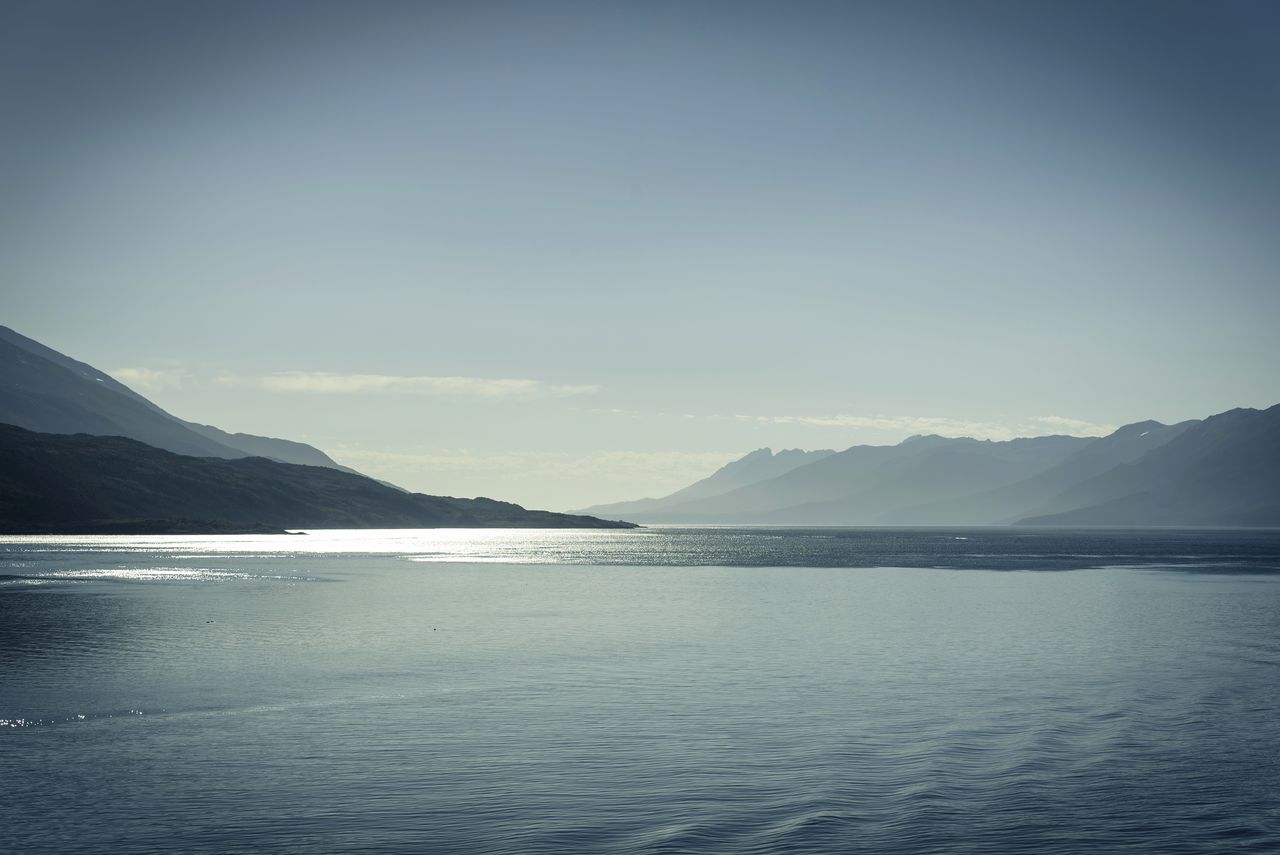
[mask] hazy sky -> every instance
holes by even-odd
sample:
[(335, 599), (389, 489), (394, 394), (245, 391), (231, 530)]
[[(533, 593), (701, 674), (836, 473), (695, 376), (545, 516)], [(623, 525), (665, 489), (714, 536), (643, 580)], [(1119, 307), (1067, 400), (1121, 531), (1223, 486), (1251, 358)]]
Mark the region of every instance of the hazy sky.
[(1057, 432), (1089, 433), (1148, 417), (1169, 421), (1280, 401), (1280, 2), (603, 3), (57, 2), (0, 0), (0, 322), (119, 377), (177, 415), (234, 430), (304, 439), (359, 469), (426, 492), (491, 496), (554, 509), (669, 492), (756, 446), (838, 448), (926, 432), (994, 437)]

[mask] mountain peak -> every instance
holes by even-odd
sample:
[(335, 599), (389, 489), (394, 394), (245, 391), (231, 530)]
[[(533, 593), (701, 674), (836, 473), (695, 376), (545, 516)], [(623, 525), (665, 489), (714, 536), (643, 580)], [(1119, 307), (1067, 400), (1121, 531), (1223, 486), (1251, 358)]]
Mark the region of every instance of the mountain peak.
[(1111, 434), (1111, 436), (1141, 435), (1146, 432), (1162, 429), (1168, 426), (1156, 420), (1145, 420), (1139, 422), (1123, 425)]

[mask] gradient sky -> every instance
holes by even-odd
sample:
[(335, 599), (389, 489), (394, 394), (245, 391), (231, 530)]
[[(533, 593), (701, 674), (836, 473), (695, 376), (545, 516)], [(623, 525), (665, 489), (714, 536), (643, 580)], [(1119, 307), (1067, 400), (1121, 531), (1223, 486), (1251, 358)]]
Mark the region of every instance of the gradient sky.
[(0, 3), (0, 322), (114, 374), (177, 415), (232, 430), (302, 439), (367, 472), (425, 492), (498, 497), (555, 509), (670, 492), (757, 446), (837, 448), (931, 432), (985, 437), (1098, 431), (1147, 417), (1171, 421), (1280, 400), (1280, 4), (1272, 2), (611, 3), (175, 2), (4, 2)]

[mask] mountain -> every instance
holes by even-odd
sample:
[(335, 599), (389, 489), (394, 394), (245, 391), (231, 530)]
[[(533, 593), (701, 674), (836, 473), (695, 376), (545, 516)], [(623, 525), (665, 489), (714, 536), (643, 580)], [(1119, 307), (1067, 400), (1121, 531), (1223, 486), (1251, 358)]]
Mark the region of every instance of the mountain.
[(615, 504), (606, 508), (635, 507), (627, 516), (642, 522), (739, 524), (854, 525), (1003, 525), (1017, 523), (1040, 525), (1280, 525), (1280, 415), (1277, 406), (1265, 411), (1243, 409), (1168, 426), (1151, 420), (1127, 425), (1102, 438), (1051, 436), (998, 442), (934, 436), (913, 437), (893, 446), (855, 446), (835, 454), (827, 454), (775, 476), (713, 494), (681, 491), (646, 505)]
[(82, 375), (4, 340), (0, 340), (0, 421), (38, 431), (53, 433), (83, 433), (127, 436), (179, 454), (230, 458), (244, 456), (241, 452), (192, 431), (131, 396), (123, 394), (101, 378)]
[(180, 454), (228, 458), (260, 456), (283, 462), (326, 467), (355, 472), (340, 465), (318, 449), (304, 443), (240, 433), (232, 434), (211, 426), (184, 421), (168, 413), (133, 390), (98, 369), (75, 360), (0, 325), (0, 421), (45, 433), (81, 433), (127, 437)]
[(257, 457), (231, 459), (180, 455), (123, 437), (39, 433), (0, 423), (0, 531), (12, 533), (52, 533), (257, 531), (312, 528), (530, 527), (631, 528), (633, 524), (528, 509), (486, 498), (464, 499), (407, 493), (359, 475), (324, 467), (289, 464)]
[(845, 495), (837, 499), (796, 506), (772, 515), (782, 520), (807, 523), (873, 525), (910, 525), (923, 523), (909, 509), (926, 501), (958, 499), (976, 492), (1016, 483), (1060, 462), (1086, 445), (1089, 440), (1064, 436), (1047, 436), (998, 442), (934, 437), (936, 446), (913, 452), (910, 442), (906, 448), (907, 454), (875, 468), (847, 487)]
[(1125, 463), (1075, 484), (1019, 522), (1027, 525), (1086, 526), (1280, 526), (1280, 404), (1265, 410), (1235, 409), (1189, 425), (1174, 438), (1131, 463)]
[(594, 506), (584, 509), (582, 513), (608, 516), (631, 517), (640, 514), (661, 516), (665, 509), (675, 507), (689, 501), (721, 495), (737, 488), (776, 477), (804, 465), (830, 456), (836, 452), (829, 450), (805, 451), (797, 449), (782, 450), (776, 453), (766, 447), (754, 451), (724, 466), (706, 478), (667, 496)]
[(886, 521), (907, 520), (907, 524), (970, 525), (1005, 524), (1015, 522), (1080, 481), (1102, 473), (1118, 465), (1135, 461), (1151, 450), (1168, 442), (1196, 422), (1189, 421), (1170, 426), (1153, 421), (1144, 421), (1122, 427), (1109, 435), (1091, 440), (1061, 463), (1026, 479), (989, 490), (968, 493), (957, 498), (934, 500), (924, 504), (899, 510), (888, 516)]
[(775, 477), (761, 480), (718, 495), (667, 505), (656, 514), (643, 512), (628, 514), (630, 518), (646, 521), (705, 523), (883, 524), (882, 516), (896, 509), (1010, 483), (1056, 464), (1091, 441), (1083, 438), (1055, 436), (997, 442), (918, 435), (893, 446), (857, 446), (821, 457)]

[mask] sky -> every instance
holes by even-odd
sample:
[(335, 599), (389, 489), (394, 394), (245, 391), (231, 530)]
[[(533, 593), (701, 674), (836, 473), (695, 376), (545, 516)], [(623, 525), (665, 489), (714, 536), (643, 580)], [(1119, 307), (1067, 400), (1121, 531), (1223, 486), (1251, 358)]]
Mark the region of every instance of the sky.
[(178, 416), (231, 430), (305, 440), (364, 472), (428, 493), (501, 498), (553, 510), (668, 493), (757, 447), (841, 448), (928, 433), (998, 439), (1050, 433), (1097, 434), (1143, 418), (1169, 422), (1280, 402), (1280, 4), (1269, 2), (416, 2), (0, 1), (0, 322), (117, 377)]

